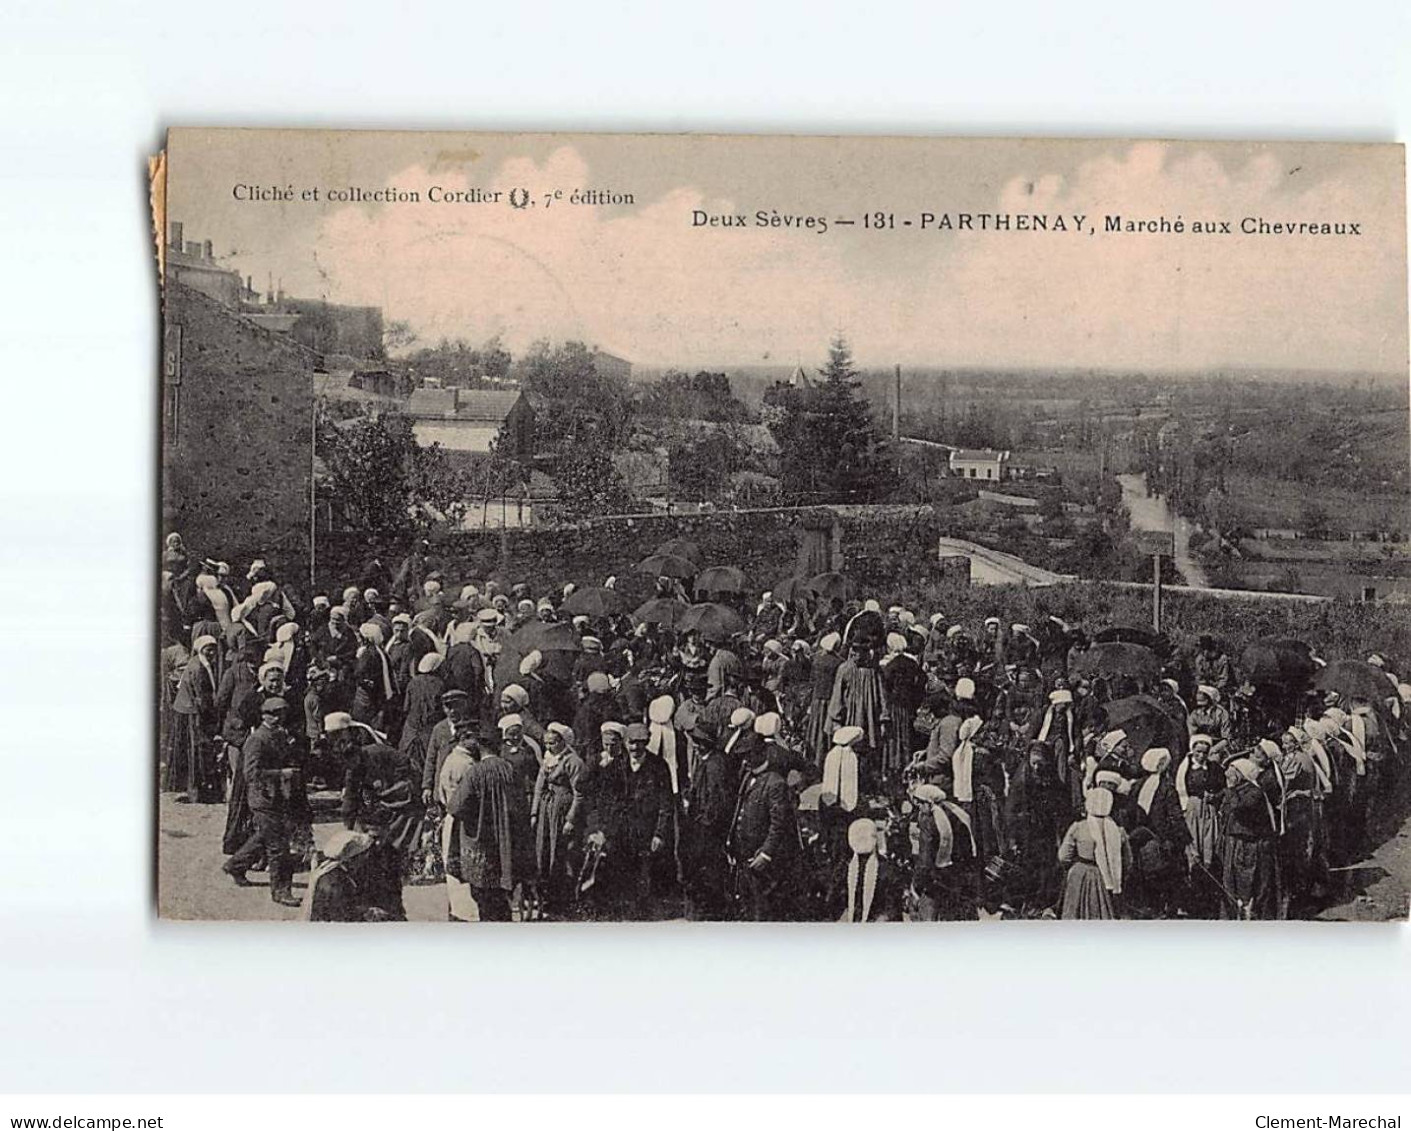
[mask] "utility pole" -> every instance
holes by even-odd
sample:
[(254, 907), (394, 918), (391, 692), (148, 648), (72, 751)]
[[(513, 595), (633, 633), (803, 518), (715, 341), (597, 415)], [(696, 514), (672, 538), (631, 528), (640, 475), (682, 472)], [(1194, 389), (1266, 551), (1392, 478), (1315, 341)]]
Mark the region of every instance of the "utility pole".
[(1153, 631), (1160, 634), (1162, 625), (1162, 572), (1161, 565), (1163, 556), (1159, 553), (1153, 554), (1154, 570), (1152, 619), (1153, 617)]
[(316, 590), (316, 560), (317, 514), (316, 482), (317, 466), (316, 441), (318, 409), (317, 377), (311, 375), (311, 382), (314, 386), (311, 412), (310, 462), (309, 497), (310, 508), (309, 515), (309, 566), (310, 596)]
[(900, 439), (901, 384), (901, 368), (898, 363), (895, 367), (895, 378), (893, 412), (893, 442), (899, 445)]

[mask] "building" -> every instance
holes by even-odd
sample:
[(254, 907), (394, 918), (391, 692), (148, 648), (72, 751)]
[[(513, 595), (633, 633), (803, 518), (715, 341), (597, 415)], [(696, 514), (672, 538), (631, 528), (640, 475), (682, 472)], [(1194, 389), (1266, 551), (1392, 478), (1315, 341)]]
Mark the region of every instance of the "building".
[(172, 273), (164, 290), (161, 449), (163, 531), (179, 531), (194, 552), (236, 562), (264, 556), (281, 576), (296, 580), (308, 576), (313, 394), (317, 356), (288, 337), (251, 324), (235, 309)]
[(385, 356), (383, 342), (384, 325), (381, 307), (347, 305), (318, 300), (298, 299), (276, 294), (275, 301), (260, 307), (258, 315), (264, 317), (292, 317), (288, 332), (300, 343), (320, 353), (344, 355), (360, 359), (380, 359)]
[(338, 354), (359, 359), (384, 359), (383, 316), (381, 307), (358, 306), (287, 297), (272, 279), (263, 297), (254, 288), (252, 279), (217, 261), (211, 240), (184, 242), (183, 222), (171, 221), (165, 255), (165, 280), (186, 285), (204, 294), (263, 329), (288, 335), (304, 346), (320, 354)]
[(169, 224), (169, 236), (165, 250), (165, 282), (183, 285), (206, 295), (228, 309), (236, 310), (240, 308), (245, 286), (238, 272), (219, 263), (215, 258), (212, 240), (184, 242), (184, 230), (182, 222), (174, 221)]
[(963, 478), (998, 482), (1008, 477), (1010, 473), (1009, 462), (1011, 452), (986, 449), (978, 450), (955, 449), (950, 453), (948, 466), (951, 475)]
[(630, 382), (632, 374), (632, 364), (624, 359), (597, 349), (592, 352), (592, 359), (596, 372), (601, 376), (624, 382)]
[(400, 410), (405, 400), (400, 379), (381, 362), (336, 356), (325, 358), (323, 369), (315, 374), (314, 395), (328, 406), (335, 419), (342, 419), (348, 416)]
[(532, 456), (534, 444), (534, 411), (520, 389), (421, 388), (413, 391), (404, 411), (413, 421), (414, 434), (420, 445), (438, 444), (448, 453), (476, 456), (488, 454), (494, 441), (499, 436), (501, 453), (522, 460)]

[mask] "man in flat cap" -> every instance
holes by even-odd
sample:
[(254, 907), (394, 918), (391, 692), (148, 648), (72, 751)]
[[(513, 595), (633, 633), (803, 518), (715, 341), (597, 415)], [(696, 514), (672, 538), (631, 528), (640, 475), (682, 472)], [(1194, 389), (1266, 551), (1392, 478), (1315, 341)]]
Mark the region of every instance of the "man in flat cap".
[(424, 805), (431, 805), (434, 799), (434, 792), (446, 758), (462, 736), (469, 736), (474, 728), (469, 696), (460, 688), (448, 688), (440, 695), (440, 704), (444, 717), (433, 726), (427, 739), (420, 783)]
[(303, 785), (295, 763), (296, 746), (283, 721), (289, 706), (281, 696), (270, 696), (261, 704), (261, 721), (245, 741), (241, 757), (254, 829), (244, 845), (222, 866), (238, 886), (250, 886), (245, 874), (263, 854), (267, 863), (271, 898), (277, 903), (295, 908), (300, 902), (292, 894), (292, 862), (290, 858), (291, 823), (301, 808), (295, 794), (302, 796)]

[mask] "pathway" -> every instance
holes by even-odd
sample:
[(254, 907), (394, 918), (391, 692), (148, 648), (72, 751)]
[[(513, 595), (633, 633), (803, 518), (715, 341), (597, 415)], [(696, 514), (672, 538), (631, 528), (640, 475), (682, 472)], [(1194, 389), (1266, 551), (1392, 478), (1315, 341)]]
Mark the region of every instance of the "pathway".
[(1144, 475), (1126, 474), (1116, 476), (1122, 491), (1123, 501), (1128, 510), (1133, 529), (1158, 532), (1172, 532), (1174, 537), (1176, 566), (1191, 588), (1209, 588), (1209, 582), (1202, 568), (1191, 555), (1189, 543), (1191, 528), (1186, 519), (1172, 513), (1163, 496), (1147, 494)]

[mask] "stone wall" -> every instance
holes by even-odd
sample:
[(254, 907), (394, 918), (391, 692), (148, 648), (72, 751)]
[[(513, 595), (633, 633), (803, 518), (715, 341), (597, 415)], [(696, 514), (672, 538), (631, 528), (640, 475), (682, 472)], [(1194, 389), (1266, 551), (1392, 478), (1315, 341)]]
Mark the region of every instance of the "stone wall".
[(165, 292), (164, 311), (162, 534), (177, 529), (190, 550), (243, 565), (256, 556), (270, 558), (281, 577), (307, 579), (313, 354), (286, 338), (255, 326), (192, 288), (171, 282)]
[[(765, 589), (794, 572), (804, 540), (826, 547), (833, 565), (866, 587), (891, 588), (903, 580), (919, 582), (940, 577), (936, 550), (939, 526), (930, 506), (885, 506), (755, 510), (672, 517), (655, 515), (605, 518), (556, 527), (433, 534), (429, 561), (454, 583), (497, 575), (508, 581), (526, 581), (537, 593), (570, 580), (597, 585), (613, 574), (634, 594), (650, 586), (651, 579), (633, 573), (632, 566), (668, 539), (685, 538), (701, 545), (707, 565), (734, 564), (743, 569), (755, 590)], [(363, 579), (368, 561), (375, 557), (393, 572), (408, 552), (410, 544), (381, 542), (349, 534), (321, 535), (315, 552), (318, 588), (330, 590)]]

